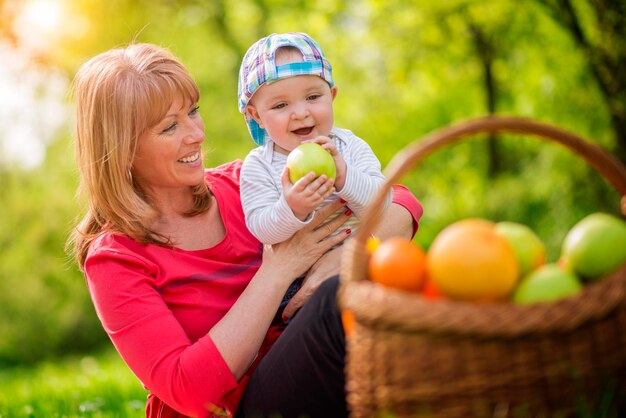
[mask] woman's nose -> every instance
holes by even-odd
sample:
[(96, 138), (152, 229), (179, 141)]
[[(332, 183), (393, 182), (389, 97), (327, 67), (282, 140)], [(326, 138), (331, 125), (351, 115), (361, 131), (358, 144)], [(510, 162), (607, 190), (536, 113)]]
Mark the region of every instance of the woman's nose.
[(188, 131), (186, 136), (186, 140), (191, 143), (197, 143), (195, 142), (202, 143), (205, 139), (205, 134), (203, 125), (198, 125), (194, 122), (189, 123)]

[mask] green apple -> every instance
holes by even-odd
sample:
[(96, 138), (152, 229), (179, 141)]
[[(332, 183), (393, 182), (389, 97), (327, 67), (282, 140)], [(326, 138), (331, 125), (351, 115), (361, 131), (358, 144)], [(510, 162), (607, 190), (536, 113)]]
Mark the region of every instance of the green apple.
[(556, 263), (550, 263), (542, 266), (526, 275), (513, 293), (513, 302), (517, 304), (528, 304), (542, 302), (551, 302), (563, 298), (578, 294), (582, 289), (582, 285), (578, 277), (571, 273), (562, 269)]
[(289, 169), (289, 177), (291, 182), (294, 183), (309, 172), (313, 171), (318, 177), (323, 174), (330, 178), (335, 179), (336, 175), (336, 166), (330, 153), (317, 143), (303, 143), (290, 152), (287, 158), (286, 165)]
[(542, 265), (546, 263), (546, 250), (545, 245), (532, 229), (525, 225), (514, 222), (503, 221), (496, 224), (496, 232), (502, 236), (504, 236), (513, 248), (520, 266), (520, 276), (523, 276)]
[(613, 271), (626, 262), (626, 222), (614, 216), (603, 213), (593, 213), (584, 218), (571, 228), (565, 238), (562, 247), (562, 255), (567, 258), (570, 266), (574, 272), (585, 279), (596, 280)]

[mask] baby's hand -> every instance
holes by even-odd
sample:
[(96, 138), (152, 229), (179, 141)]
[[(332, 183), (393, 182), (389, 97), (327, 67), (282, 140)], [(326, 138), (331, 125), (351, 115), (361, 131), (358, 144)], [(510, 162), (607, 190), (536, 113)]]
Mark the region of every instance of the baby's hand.
[(311, 140), (304, 142), (314, 142), (320, 145), (331, 154), (335, 163), (336, 167), (336, 172), (335, 187), (337, 190), (341, 190), (345, 184), (346, 174), (347, 168), (346, 163), (342, 156), (337, 149), (334, 142), (332, 138), (327, 136), (319, 136)]
[(335, 192), (334, 181), (325, 175), (322, 175), (316, 178), (313, 172), (308, 173), (293, 184), (289, 181), (289, 170), (286, 166), (281, 176), (282, 185), (284, 198), (296, 217), (302, 221), (306, 219), (314, 209), (324, 202), (326, 198)]

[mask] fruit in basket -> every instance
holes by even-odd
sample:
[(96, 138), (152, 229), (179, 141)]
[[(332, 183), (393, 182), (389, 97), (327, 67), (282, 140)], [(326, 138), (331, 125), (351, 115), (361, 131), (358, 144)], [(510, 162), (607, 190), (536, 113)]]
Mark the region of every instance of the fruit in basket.
[(432, 279), (427, 276), (424, 281), (423, 288), (422, 286), (421, 292), (422, 296), (426, 299), (433, 300), (442, 299), (442, 294), (436, 286)]
[(520, 269), (519, 276), (523, 276), (531, 271), (546, 263), (546, 249), (544, 244), (532, 229), (525, 225), (520, 223), (507, 221), (503, 221), (496, 224), (496, 232), (506, 238), (513, 248), (519, 263)]
[(598, 212), (588, 215), (571, 228), (564, 240), (562, 248), (562, 255), (567, 258), (570, 268), (577, 274), (587, 280), (596, 280), (613, 271), (626, 262), (626, 222), (612, 215)]
[(368, 236), (366, 243), (366, 251), (369, 255), (373, 254), (380, 244), (381, 242), (379, 238), (373, 235), (369, 237)]
[(400, 237), (392, 237), (382, 242), (375, 250), (369, 259), (368, 268), (370, 279), (374, 282), (390, 287), (396, 288), (408, 291), (416, 292), (420, 290), (424, 282), (426, 271), (426, 255), (422, 248), (417, 244), (408, 239)]
[(579, 280), (574, 274), (563, 269), (555, 263), (549, 263), (538, 268), (524, 277), (516, 289), (513, 295), (513, 302), (519, 304), (528, 304), (542, 302), (552, 302), (560, 299), (578, 294), (582, 289), (582, 285)]
[(318, 176), (324, 174), (329, 178), (335, 179), (336, 175), (336, 166), (330, 153), (317, 143), (303, 143), (290, 152), (287, 158), (286, 165), (289, 169), (289, 177), (291, 182), (294, 183), (302, 177), (312, 171)]
[(341, 311), (341, 315), (342, 323), (344, 330), (346, 336), (351, 336), (354, 332), (354, 331), (356, 320), (352, 311), (347, 309)]
[(514, 250), (505, 237), (496, 232), (495, 223), (486, 220), (473, 218), (459, 221), (449, 225), (438, 234), (433, 241), (427, 253), (428, 261), (428, 274), (442, 294), (453, 299), (476, 301), (484, 301), (497, 300), (507, 297), (512, 291), (517, 283), (519, 274), (519, 265)]

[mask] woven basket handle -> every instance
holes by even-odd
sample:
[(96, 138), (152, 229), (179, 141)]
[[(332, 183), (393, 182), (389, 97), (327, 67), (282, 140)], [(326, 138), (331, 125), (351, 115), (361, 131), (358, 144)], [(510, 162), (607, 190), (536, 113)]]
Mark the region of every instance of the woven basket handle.
[(403, 176), (419, 162), (438, 149), (457, 142), (466, 137), (479, 133), (508, 132), (533, 135), (562, 144), (581, 157), (607, 180), (611, 183), (621, 196), (621, 211), (626, 216), (626, 168), (614, 157), (600, 146), (571, 133), (550, 125), (519, 117), (489, 116), (466, 121), (437, 130), (420, 139), (414, 141), (397, 153), (384, 170), (387, 180), (362, 218), (360, 226), (352, 242), (343, 267), (343, 272), (347, 267), (350, 277), (365, 277), (365, 263), (363, 252), (354, 250), (365, 247), (365, 242), (379, 224), (384, 201), (393, 184), (398, 182)]

